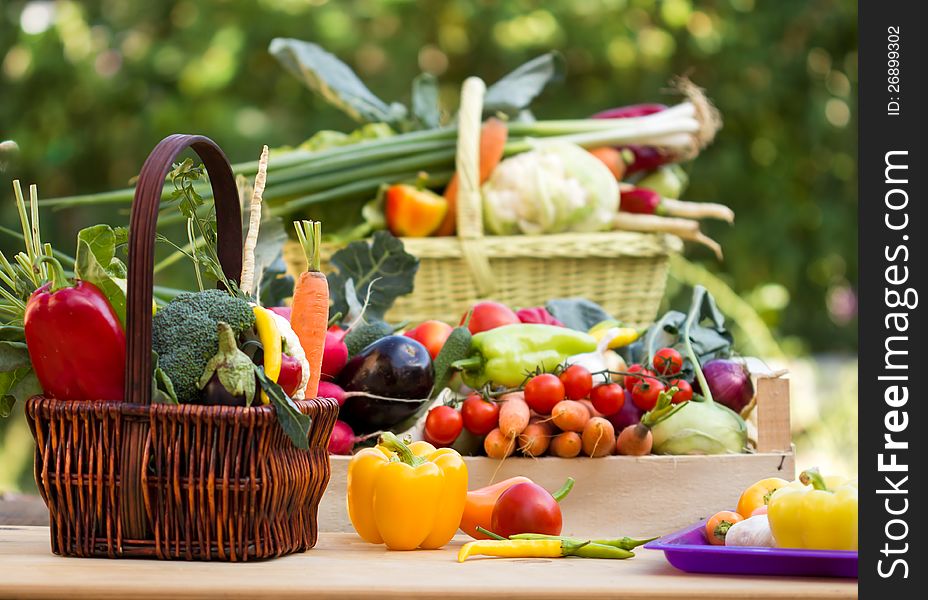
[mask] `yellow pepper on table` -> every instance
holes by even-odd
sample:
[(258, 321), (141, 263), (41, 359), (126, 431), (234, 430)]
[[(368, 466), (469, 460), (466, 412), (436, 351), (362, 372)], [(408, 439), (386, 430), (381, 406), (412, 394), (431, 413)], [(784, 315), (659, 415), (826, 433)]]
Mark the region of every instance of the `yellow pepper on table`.
[(768, 519), (777, 547), (827, 550), (858, 550), (858, 480), (839, 477), (823, 477), (816, 468), (802, 472), (798, 480), (775, 491), (768, 502)]
[(442, 547), (450, 541), (457, 531), (465, 505), (468, 483), (466, 466), (460, 455), (451, 448), (438, 449), (423, 440), (406, 445), (392, 433), (387, 432), (382, 435), (378, 446), (361, 450), (351, 459), (348, 469), (347, 500), (349, 517), (358, 534), (367, 542), (377, 544), (383, 543), (391, 550), (433, 549)]

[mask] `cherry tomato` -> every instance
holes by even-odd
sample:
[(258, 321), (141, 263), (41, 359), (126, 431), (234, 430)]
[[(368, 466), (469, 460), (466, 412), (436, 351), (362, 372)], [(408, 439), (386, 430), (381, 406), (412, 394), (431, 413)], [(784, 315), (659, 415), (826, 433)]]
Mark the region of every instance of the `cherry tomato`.
[(500, 407), (496, 402), (486, 400), (478, 394), (472, 394), (462, 403), (461, 413), (463, 421), (463, 425), (467, 430), (476, 435), (485, 435), (498, 426)]
[(666, 376), (673, 375), (680, 372), (683, 363), (683, 359), (680, 353), (672, 348), (666, 347), (657, 351), (653, 357), (652, 363), (656, 373)]
[(672, 380), (668, 385), (668, 388), (673, 387), (677, 387), (679, 391), (672, 396), (671, 401), (674, 404), (679, 404), (683, 402), (691, 400), (693, 396), (693, 389), (689, 382), (681, 379)]
[(745, 519), (740, 514), (730, 511), (721, 511), (710, 517), (706, 524), (706, 536), (711, 545), (725, 545), (725, 536), (732, 525)]
[[(625, 389), (632, 390), (634, 386), (641, 378), (634, 375), (625, 375), (622, 384)], [(636, 363), (629, 366), (626, 370), (627, 373), (640, 373), (645, 374), (650, 372), (641, 365), (642, 364)]]
[(632, 391), (632, 400), (635, 405), (642, 410), (647, 411), (653, 409), (656, 405), (658, 400), (659, 394), (665, 390), (665, 385), (658, 380), (650, 378), (643, 379), (636, 383)]
[(579, 400), (588, 397), (593, 387), (593, 378), (591, 372), (581, 365), (571, 365), (560, 375), (560, 379), (564, 386), (566, 397), (572, 400)]
[(526, 385), (524, 391), (525, 400), (529, 407), (537, 413), (542, 415), (546, 415), (550, 414), (554, 406), (559, 402), (565, 399), (565, 386), (558, 377), (552, 374), (546, 373), (531, 378)]
[(453, 329), (450, 325), (441, 321), (433, 320), (429, 320), (408, 331), (404, 335), (417, 341), (425, 346), (434, 361)]
[[(468, 323), (468, 328), (472, 334), (474, 334), (496, 328), (505, 325), (521, 323), (515, 312), (507, 306), (498, 302), (490, 301), (483, 301), (477, 303), (472, 307), (470, 320)], [(463, 325), (467, 317), (466, 313), (462, 317), (460, 324)]]
[(463, 427), (463, 421), (461, 413), (452, 407), (444, 405), (433, 408), (430, 410), (427, 416), (425, 424), (425, 436), (432, 442), (439, 445), (450, 445), (455, 441), (461, 432)]
[(596, 410), (606, 416), (616, 414), (623, 408), (625, 401), (625, 390), (615, 382), (610, 384), (600, 385), (592, 389), (590, 396), (593, 405)]

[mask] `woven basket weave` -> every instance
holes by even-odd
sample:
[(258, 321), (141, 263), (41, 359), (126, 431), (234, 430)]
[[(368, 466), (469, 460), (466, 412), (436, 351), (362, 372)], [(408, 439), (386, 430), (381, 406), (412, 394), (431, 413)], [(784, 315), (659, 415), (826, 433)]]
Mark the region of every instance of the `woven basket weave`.
[(222, 151), (209, 139), (199, 136), (171, 135), (153, 150), (140, 173), (130, 222), (127, 309), (127, 353), (125, 402), (64, 401), (38, 396), (28, 400), (26, 416), (36, 442), (35, 477), (40, 492), (49, 509), (52, 552), (66, 556), (241, 561), (274, 557), (311, 548), (317, 539), (317, 508), (330, 476), (327, 442), (337, 417), (338, 405), (333, 399), (314, 399), (296, 403), (300, 410), (312, 418), (308, 451), (295, 448), (278, 423), (273, 406), (245, 407), (151, 404), (151, 354), (153, 254), (156, 222), (163, 182), (174, 158), (188, 146), (198, 153), (208, 170), (216, 204), (219, 256), (226, 276), (238, 281), (242, 264), (242, 231), (241, 214), (231, 168)]
[[(516, 308), (542, 305), (551, 298), (584, 297), (598, 303), (617, 318), (635, 326), (643, 326), (654, 321), (666, 286), (669, 253), (682, 249), (682, 241), (670, 235), (627, 232), (571, 233), (544, 235), (486, 236), (483, 229), (482, 200), (479, 187), (478, 153), (484, 84), (479, 78), (469, 78), (463, 85), (456, 164), (461, 179), (456, 207), (457, 237), (402, 238), (406, 249), (421, 260), (413, 293), (399, 299), (389, 313), (389, 319), (414, 322), (437, 319), (455, 323), (479, 299), (494, 299)], [(306, 270), (305, 258), (299, 245), (291, 241), (284, 246), (284, 258), (292, 275)], [(337, 246), (328, 245), (323, 248), (324, 258), (337, 250)]]

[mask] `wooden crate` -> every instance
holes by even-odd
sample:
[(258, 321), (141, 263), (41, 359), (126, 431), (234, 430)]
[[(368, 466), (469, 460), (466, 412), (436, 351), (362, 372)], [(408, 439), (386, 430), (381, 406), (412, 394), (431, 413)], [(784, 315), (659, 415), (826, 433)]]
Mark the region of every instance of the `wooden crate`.
[[(775, 476), (790, 480), (794, 479), (795, 467), (789, 427), (789, 379), (772, 376), (762, 376), (757, 379), (757, 453), (750, 454), (705, 456), (665, 456), (585, 458), (564, 459), (555, 457), (529, 458), (512, 457), (502, 462), (484, 457), (465, 457), (471, 489), (517, 475), (526, 476), (550, 490), (560, 487), (568, 475), (576, 479), (574, 490), (563, 502), (564, 533), (571, 535), (662, 535), (680, 529), (720, 510), (734, 508), (741, 490), (762, 478)], [(348, 518), (345, 497), (349, 456), (331, 456), (332, 476), (319, 508), (319, 531), (348, 532), (354, 531)]]

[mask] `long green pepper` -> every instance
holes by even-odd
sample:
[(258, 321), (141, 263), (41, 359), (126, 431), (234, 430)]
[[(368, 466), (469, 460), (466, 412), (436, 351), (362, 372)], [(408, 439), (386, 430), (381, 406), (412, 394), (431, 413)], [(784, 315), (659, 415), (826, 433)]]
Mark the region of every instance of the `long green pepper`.
[(540, 369), (547, 372), (552, 371), (572, 355), (591, 352), (596, 349), (596, 340), (590, 335), (564, 327), (542, 324), (512, 324), (479, 333), (473, 336), (470, 357), (454, 362), (453, 367), (461, 371), (464, 382), (470, 387), (479, 388), (488, 383), (509, 387), (516, 387), (523, 383), (526, 377)]

